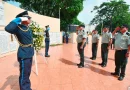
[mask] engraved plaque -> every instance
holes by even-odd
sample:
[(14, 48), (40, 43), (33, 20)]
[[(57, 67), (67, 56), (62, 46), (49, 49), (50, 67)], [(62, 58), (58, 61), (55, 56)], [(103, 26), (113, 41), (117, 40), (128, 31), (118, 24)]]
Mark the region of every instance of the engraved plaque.
[(13, 41), (12, 43), (11, 41), (9, 47), (10, 45), (10, 51), (14, 51), (17, 50), (17, 45), (18, 45), (17, 41)]
[(4, 26), (5, 25), (4, 14), (4, 7), (2, 2), (0, 2), (0, 26)]
[(0, 31), (0, 54), (4, 54), (8, 52), (9, 52), (9, 44), (8, 46), (9, 42), (9, 34), (8, 33), (4, 31)]

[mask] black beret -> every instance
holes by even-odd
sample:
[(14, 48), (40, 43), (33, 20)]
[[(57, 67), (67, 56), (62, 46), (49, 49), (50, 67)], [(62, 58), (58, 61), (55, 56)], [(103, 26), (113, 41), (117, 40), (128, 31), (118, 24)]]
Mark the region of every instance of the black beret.
[(79, 27), (81, 27), (85, 28), (85, 25), (79, 25)]
[(108, 26), (104, 26), (104, 28), (111, 28)]
[(125, 24), (124, 24), (120, 27), (123, 28), (124, 27), (129, 28), (129, 26)]

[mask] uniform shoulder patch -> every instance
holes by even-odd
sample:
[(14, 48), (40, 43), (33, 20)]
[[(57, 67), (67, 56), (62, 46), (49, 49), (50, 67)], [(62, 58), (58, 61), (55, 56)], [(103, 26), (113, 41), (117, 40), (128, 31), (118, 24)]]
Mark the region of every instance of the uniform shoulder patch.
[(130, 36), (130, 33), (127, 32), (126, 34), (129, 36)]

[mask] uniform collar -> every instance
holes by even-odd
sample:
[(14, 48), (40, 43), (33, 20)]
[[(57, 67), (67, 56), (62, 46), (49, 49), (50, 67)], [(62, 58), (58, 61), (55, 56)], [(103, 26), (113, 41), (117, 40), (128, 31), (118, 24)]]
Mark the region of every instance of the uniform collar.
[(123, 33), (119, 32), (120, 34), (125, 35), (126, 35), (127, 32)]
[(79, 30), (79, 32), (84, 32), (84, 30)]
[(105, 33), (109, 33), (108, 30), (107, 32), (103, 32)]
[(92, 35), (96, 35), (98, 34), (94, 34)]
[(79, 30), (80, 32), (84, 32), (84, 30)]
[(122, 34), (125, 35), (126, 35), (127, 32), (126, 32), (124, 33)]
[(22, 24), (21, 23), (22, 26), (27, 27), (29, 26)]

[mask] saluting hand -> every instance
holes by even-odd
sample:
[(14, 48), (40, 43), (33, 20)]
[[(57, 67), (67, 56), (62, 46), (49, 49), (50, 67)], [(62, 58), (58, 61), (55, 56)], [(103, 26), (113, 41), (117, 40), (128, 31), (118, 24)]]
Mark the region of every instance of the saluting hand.
[(108, 46), (107, 48), (109, 51), (110, 47), (110, 46)]
[(127, 59), (129, 57), (129, 53), (127, 51), (126, 56)]
[(120, 27), (116, 27), (115, 30), (116, 31), (120, 30)]
[(80, 49), (83, 49), (83, 46), (81, 46)]

